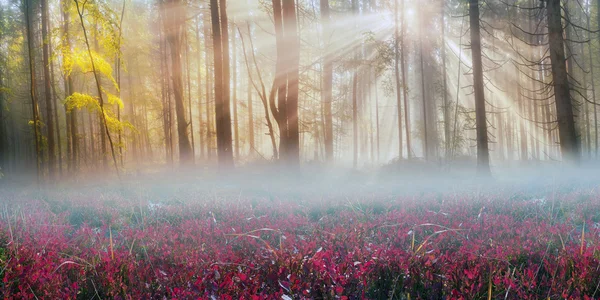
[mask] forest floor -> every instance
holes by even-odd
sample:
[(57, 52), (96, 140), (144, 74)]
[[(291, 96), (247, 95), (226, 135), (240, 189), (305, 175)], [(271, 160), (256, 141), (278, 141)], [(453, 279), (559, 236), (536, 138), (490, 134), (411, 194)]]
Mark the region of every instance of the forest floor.
[(7, 299), (105, 299), (538, 299), (592, 299), (600, 297), (600, 183), (592, 173), (574, 173), (570, 178), (543, 171), (519, 176), (508, 172), (485, 181), (444, 173), (390, 175), (389, 171), (364, 173), (311, 168), (296, 174), (283, 174), (276, 171), (238, 171), (235, 175), (213, 174), (208, 171), (176, 175), (161, 173), (130, 178), (119, 183), (94, 182), (64, 184), (50, 189), (36, 189), (6, 185), (0, 187), (0, 297)]

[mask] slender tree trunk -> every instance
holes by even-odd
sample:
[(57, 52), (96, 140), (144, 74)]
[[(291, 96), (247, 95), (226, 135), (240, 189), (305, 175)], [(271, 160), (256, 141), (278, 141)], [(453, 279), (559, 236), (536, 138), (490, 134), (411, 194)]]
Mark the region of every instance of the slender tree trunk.
[(443, 85), (442, 89), (443, 109), (444, 128), (445, 148), (445, 159), (449, 161), (451, 149), (450, 127), (449, 112), (448, 94), (447, 89), (447, 77), (446, 54), (446, 39), (445, 26), (446, 28), (445, 19), (445, 9), (446, 1), (442, 0), (441, 7), (441, 20), (442, 38), (441, 53), (442, 59)]
[[(419, 50), (421, 78), (421, 93), (422, 103), (423, 125), (423, 151), (425, 161), (429, 160), (428, 128), (427, 103), (426, 99), (425, 76), (423, 47), (422, 34), (422, 28), (424, 24), (422, 22), (419, 27)], [(423, 8), (418, 8), (420, 18), (422, 16), (421, 9)], [(420, 22), (423, 21), (419, 18)]]
[[(199, 126), (198, 130), (199, 136), (200, 159), (204, 159), (205, 157), (204, 147), (205, 143), (203, 131), (203, 127), (206, 127), (203, 125), (202, 106), (202, 91), (201, 68), (202, 68), (201, 61), (201, 50), (200, 27), (201, 18), (202, 17), (198, 16), (196, 24), (196, 29), (197, 55), (197, 74), (198, 96), (198, 112)], [(205, 45), (205, 51), (208, 51), (207, 47)], [(207, 76), (209, 74), (204, 74)]]
[(321, 13), (321, 17), (324, 28), (324, 39), (325, 41), (323, 73), (323, 85), (322, 100), (324, 120), (324, 133), (325, 155), (326, 161), (331, 162), (333, 161), (333, 139), (332, 104), (333, 72), (333, 59), (330, 47), (329, 47), (331, 35), (330, 22), (331, 22), (329, 0), (320, 0)]
[[(163, 129), (165, 140), (165, 159), (167, 164), (173, 168), (172, 141), (171, 118), (170, 120), (171, 110), (168, 79), (169, 75), (166, 48), (166, 43), (162, 34), (162, 31), (159, 31), (160, 54), (161, 66), (161, 82), (162, 86), (161, 91), (163, 110)], [(161, 21), (166, 22), (164, 18), (161, 13)], [(140, 145), (142, 144), (141, 137), (140, 138)]]
[(233, 60), (232, 64), (233, 80), (233, 93), (232, 97), (233, 113), (233, 127), (234, 131), (235, 151), (235, 158), (239, 160), (240, 159), (239, 130), (238, 116), (237, 95), (237, 57), (236, 34), (235, 30), (232, 25), (231, 32), (233, 36), (232, 41), (232, 56)]
[(54, 178), (56, 171), (56, 154), (54, 120), (54, 115), (52, 109), (52, 99), (49, 64), (49, 42), (50, 38), (48, 32), (48, 9), (47, 0), (41, 0), (42, 22), (42, 33), (43, 45), (42, 50), (43, 54), (44, 92), (44, 96), (46, 107), (46, 120), (45, 124), (47, 128), (48, 163), (48, 174), (50, 178)]
[(289, 53), (288, 86), (287, 105), (288, 135), (289, 142), (288, 153), (288, 162), (293, 166), (299, 165), (300, 159), (300, 147), (299, 124), (298, 106), (299, 98), (299, 74), (300, 46), (297, 26), (296, 5), (295, 0), (283, 0), (283, 8), (284, 24), (286, 39), (287, 52)]
[[(4, 87), (4, 73), (6, 69), (5, 63), (4, 59), (0, 58), (0, 175), (8, 170), (7, 164), (9, 160), (9, 155), (8, 140), (7, 127), (4, 114), (5, 108), (4, 92), (2, 90)], [(0, 20), (3, 20), (4, 16), (3, 13), (3, 9), (0, 5)], [(3, 39), (3, 33), (0, 29), (0, 43)]]
[[(103, 128), (107, 126), (105, 123), (105, 115), (98, 115), (99, 130), (100, 140), (101, 154), (103, 171), (108, 171), (107, 144), (106, 135), (104, 132)], [(95, 19), (95, 25), (94, 23), (95, 31), (94, 29), (93, 34), (94, 51), (97, 53), (100, 53), (98, 35), (99, 27), (98, 21), (99, 20)], [(98, 77), (99, 84), (102, 86), (102, 78)], [(98, 97), (100, 97), (101, 91), (98, 91)], [(82, 8), (86, 6), (82, 4)]]
[(253, 102), (251, 82), (250, 76), (252, 74), (248, 73), (247, 99), (248, 115), (248, 128), (249, 150), (249, 154), (253, 153), (255, 146), (254, 125), (253, 106)]
[(93, 75), (94, 75), (97, 91), (100, 101), (100, 112), (102, 120), (102, 124), (104, 125), (104, 132), (107, 137), (109, 142), (114, 165), (117, 175), (120, 180), (120, 174), (119, 167), (117, 163), (114, 147), (113, 143), (106, 120), (106, 116), (104, 107), (104, 103), (101, 85), (92, 55), (86, 28), (83, 17), (84, 15), (85, 3), (80, 7), (80, 3), (76, 1), (76, 6), (80, 21), (88, 54), (88, 57), (91, 63)]
[(38, 103), (36, 91), (36, 77), (35, 64), (34, 47), (33, 43), (34, 39), (34, 35), (32, 27), (32, 22), (31, 18), (33, 14), (33, 9), (29, 0), (24, 0), (24, 5), (25, 11), (24, 11), (26, 26), (27, 37), (30, 78), (30, 93), (32, 108), (32, 113), (34, 133), (35, 152), (37, 181), (39, 184), (41, 172), (40, 167), (41, 162), (40, 151), (39, 115), (38, 108)]
[(210, 18), (205, 17), (204, 20), (204, 27), (203, 25), (205, 48), (205, 72), (206, 76), (205, 80), (206, 102), (205, 110), (206, 116), (206, 141), (207, 159), (210, 161), (212, 157), (213, 139), (212, 132), (213, 122), (211, 118), (212, 113), (211, 112), (212, 91), (214, 91), (214, 87), (211, 89), (210, 62), (213, 61), (214, 49), (210, 50), (207, 45), (212, 45), (211, 30)]
[(547, 13), (549, 36), (549, 49), (551, 62), (557, 118), (561, 152), (563, 157), (563, 161), (574, 163), (578, 163), (580, 154), (578, 148), (574, 117), (574, 113), (571, 100), (569, 79), (567, 74), (564, 42), (560, 0), (547, 0)]
[(288, 74), (287, 69), (289, 64), (287, 51), (284, 38), (283, 18), (282, 5), (282, 0), (272, 0), (274, 15), (274, 23), (276, 38), (277, 56), (275, 77), (273, 85), (277, 92), (277, 106), (274, 100), (270, 101), (270, 105), (271, 111), (278, 125), (280, 134), (279, 153), (279, 160), (287, 160), (288, 154), (288, 135), (287, 102)]
[[(591, 30), (590, 22), (590, 18), (589, 13), (587, 17), (588, 41), (588, 51), (590, 70), (591, 77), (592, 97), (592, 101), (595, 102), (596, 100), (596, 84), (594, 69), (594, 59), (592, 54), (592, 50), (591, 35), (588, 30)], [(594, 154), (595, 158), (598, 158), (598, 124), (597, 105), (593, 105), (594, 123)], [(600, 14), (598, 14), (599, 20), (600, 22)], [(600, 9), (600, 0), (598, 2)]]
[[(272, 147), (273, 159), (278, 159), (278, 154), (277, 145), (275, 140), (275, 136), (272, 123), (269, 116), (269, 103), (273, 112), (277, 112), (274, 102), (275, 94), (277, 91), (275, 80), (268, 97), (267, 95), (263, 79), (257, 62), (249, 23), (247, 23), (247, 30), (250, 43), (250, 47), (254, 64), (260, 84), (260, 89), (253, 79), (252, 74), (246, 53), (245, 46), (243, 38), (241, 39), (246, 67), (247, 67), (249, 84), (252, 84), (259, 94), (263, 105), (266, 123), (268, 130), (268, 134), (271, 140)], [(254, 123), (251, 111), (252, 104), (251, 101), (251, 91), (249, 91), (249, 96), (250, 106), (249, 112), (251, 119), (251, 129), (252, 145), (251, 150), (255, 150), (258, 152), (254, 147)], [(238, 29), (241, 38), (242, 37), (241, 31)]]
[[(119, 30), (117, 45), (118, 51), (115, 64), (117, 86), (118, 86), (117, 94), (120, 99), (121, 95), (121, 53), (122, 31), (122, 25), (125, 12), (126, 4), (127, 0), (123, 0), (123, 2), (119, 24)], [(120, 164), (122, 168), (124, 167), (123, 146), (122, 136), (122, 132), (120, 129), (118, 133), (119, 152), (119, 156)], [(117, 117), (119, 122), (121, 122), (121, 109), (119, 105), (117, 105)]]
[(195, 150), (193, 122), (192, 111), (191, 82), (191, 72), (190, 67), (191, 69), (190, 58), (190, 43), (188, 38), (188, 34), (187, 23), (184, 23), (183, 29), (184, 31), (185, 48), (186, 66), (187, 87), (188, 109), (189, 122), (190, 130), (191, 152), (191, 158), (192, 164), (195, 160)]
[[(58, 95), (55, 89), (54, 64), (49, 61), (49, 73), (51, 89), (51, 98), (52, 108), (55, 126), (56, 142), (57, 151), (58, 165), (59, 177), (63, 177), (63, 161), (62, 157), (61, 136), (61, 132), (59, 124), (58, 111)], [(49, 53), (53, 53), (51, 34), (49, 34), (47, 40), (48, 49)], [(51, 22), (49, 18), (46, 18), (46, 23), (47, 28), (51, 29)]]
[[(70, 125), (70, 135), (69, 137), (71, 153), (70, 158), (71, 172), (75, 172), (78, 168), (79, 162), (79, 151), (77, 117), (77, 110), (74, 109), (67, 113), (67, 121)], [(64, 40), (66, 51), (71, 52), (71, 47), (70, 34), (69, 30), (70, 24), (70, 19), (68, 11), (70, 0), (65, 0), (62, 4), (62, 10), (64, 22), (63, 28), (64, 34)], [(65, 74), (65, 95), (68, 96), (74, 92), (73, 81), (71, 74)], [(65, 111), (67, 111), (65, 103)]]
[(476, 124), (477, 140), (477, 166), (478, 174), (483, 175), (490, 175), (488, 141), (485, 102), (482, 59), (481, 54), (481, 39), (479, 23), (479, 0), (470, 0), (469, 5), (470, 28), (472, 57), (473, 63), (473, 75), (475, 95)]
[(401, 26), (401, 36), (400, 40), (401, 46), (400, 60), (402, 72), (402, 82), (404, 105), (405, 119), (405, 130), (407, 150), (407, 158), (410, 159), (412, 158), (412, 152), (410, 130), (410, 114), (408, 98), (408, 80), (406, 72), (405, 53), (407, 53), (406, 48), (405, 38), (406, 34), (406, 25), (405, 21), (406, 17), (406, 12), (404, 8), (404, 0), (401, 0), (401, 5), (400, 10), (403, 14)]
[(211, 0), (210, 3), (212, 28), (213, 32), (214, 69), (215, 84), (215, 114), (217, 129), (217, 139), (218, 161), (221, 166), (226, 167), (233, 165), (231, 123), (229, 100), (230, 83), (229, 64), (229, 48), (227, 16), (226, 11), (225, 0)]
[(183, 167), (192, 162), (192, 150), (188, 134), (188, 124), (186, 118), (184, 103), (181, 57), (182, 38), (183, 34), (185, 10), (184, 3), (180, 0), (167, 0), (164, 7), (166, 16), (165, 20), (166, 30), (166, 38), (169, 45), (171, 62), (171, 76), (173, 87), (173, 91), (175, 102), (175, 107), (177, 122), (177, 128), (179, 147), (180, 162)]
[[(403, 158), (403, 143), (402, 120), (401, 89), (403, 88), (401, 85), (399, 65), (400, 55), (399, 43), (400, 43), (399, 25), (398, 6), (398, 0), (395, 0), (394, 17), (394, 22), (395, 26), (394, 31), (394, 70), (396, 90), (396, 99), (398, 126), (399, 155), (398, 158), (401, 159)], [(404, 51), (404, 49), (401, 50)]]

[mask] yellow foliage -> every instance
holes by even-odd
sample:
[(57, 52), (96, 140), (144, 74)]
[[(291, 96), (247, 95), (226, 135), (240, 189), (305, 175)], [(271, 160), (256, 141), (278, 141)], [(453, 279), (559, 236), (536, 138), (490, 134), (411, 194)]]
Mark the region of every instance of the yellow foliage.
[(109, 104), (114, 105), (118, 105), (120, 109), (124, 109), (124, 105), (122, 101), (119, 97), (115, 95), (110, 93), (103, 89), (103, 91), (107, 96), (107, 100)]
[(113, 74), (113, 70), (112, 66), (97, 53), (95, 51), (91, 51), (92, 60), (90, 60), (88, 51), (84, 50), (77, 49), (73, 49), (73, 52), (67, 53), (70, 51), (63, 51), (64, 59), (63, 70), (66, 75), (70, 75), (74, 67), (78, 67), (82, 73), (89, 73), (93, 72), (92, 61), (97, 72), (107, 78), (113, 83), (114, 87), (118, 90), (118, 85), (112, 75)]
[(90, 112), (99, 111), (100, 107), (98, 100), (90, 95), (75, 92), (70, 96), (65, 99), (65, 103), (66, 107), (69, 112), (74, 109), (78, 109), (85, 108)]
[[(102, 111), (98, 99), (87, 94), (75, 93), (65, 99), (65, 103), (68, 111), (75, 109), (85, 108), (90, 112), (95, 112), (101, 115)], [(111, 108), (104, 106), (104, 118), (109, 129), (109, 131), (118, 132), (122, 132), (126, 128), (133, 130), (135, 130), (134, 126), (128, 122), (120, 121), (110, 109)], [(118, 97), (109, 93), (105, 92), (108, 96), (108, 102), (113, 105), (117, 104), (123, 109), (123, 103)]]

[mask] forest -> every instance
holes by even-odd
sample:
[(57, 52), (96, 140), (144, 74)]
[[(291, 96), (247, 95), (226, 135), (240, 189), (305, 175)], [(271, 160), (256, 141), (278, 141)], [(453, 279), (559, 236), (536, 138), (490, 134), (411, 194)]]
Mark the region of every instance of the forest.
[(0, 75), (0, 164), (3, 174), (36, 174), (42, 180), (56, 180), (100, 171), (107, 174), (133, 173), (160, 167), (220, 166), (225, 168), (237, 165), (322, 163), (362, 169), (406, 161), (418, 161), (446, 167), (465, 163), (485, 175), (496, 166), (546, 163), (595, 161), (598, 153), (598, 133), (595, 62), (598, 57), (598, 4), (591, 1), (426, 1), (357, 0), (339, 1), (167, 1), (5, 1), (0, 8)]
[(8, 299), (600, 299), (600, 216), (599, 137), (596, 87), (600, 79), (600, 0), (0, 0), (0, 297)]

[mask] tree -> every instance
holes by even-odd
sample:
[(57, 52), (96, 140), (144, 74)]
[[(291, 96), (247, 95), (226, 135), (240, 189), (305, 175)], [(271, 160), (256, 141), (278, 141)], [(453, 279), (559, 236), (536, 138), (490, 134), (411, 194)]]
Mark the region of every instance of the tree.
[(218, 160), (220, 165), (224, 167), (228, 167), (233, 165), (232, 141), (232, 137), (229, 94), (230, 89), (229, 56), (228, 23), (226, 9), (226, 0), (210, 0), (211, 20), (213, 35), (214, 69), (215, 110), (215, 117), (216, 121)]
[(405, 39), (406, 33), (406, 29), (405, 16), (406, 12), (404, 8), (404, 0), (401, 0), (401, 10), (403, 14), (401, 25), (401, 30), (400, 47), (402, 50), (400, 53), (400, 65), (402, 77), (402, 89), (404, 102), (405, 122), (405, 128), (407, 151), (407, 158), (409, 159), (412, 157), (410, 129), (410, 115), (408, 99), (408, 81), (406, 73), (405, 58), (406, 46)]
[[(101, 60), (98, 56), (95, 57), (91, 49), (84, 18), (87, 1), (80, 3), (79, 0), (75, 0), (76, 7), (84, 37), (84, 41), (86, 46), (89, 62), (95, 81), (99, 100), (99, 104), (96, 108), (102, 121), (103, 129), (101, 129), (106, 135), (108, 139), (117, 176), (120, 178), (120, 173), (117, 161), (113, 141), (109, 129), (107, 112), (104, 106), (104, 97), (103, 93), (107, 93), (102, 88), (100, 79), (96, 64), (102, 62), (107, 65), (107, 62)], [(66, 102), (73, 102), (73, 106), (89, 105), (89, 103), (97, 104), (96, 100), (90, 101), (92, 97), (85, 95), (77, 95), (73, 94)], [(113, 82), (115, 82), (111, 75), (112, 71), (109, 67), (104, 70), (105, 75), (108, 74)], [(113, 96), (111, 101), (114, 105), (117, 101), (122, 106), (122, 102), (117, 97)], [(116, 124), (121, 126), (120, 122)], [(109, 99), (112, 97), (109, 94)]]
[[(402, 86), (400, 79), (400, 72), (399, 68), (400, 54), (399, 45), (400, 41), (398, 13), (398, 0), (395, 0), (394, 11), (394, 73), (396, 88), (396, 100), (398, 120), (399, 160), (403, 158), (402, 116), (401, 94), (401, 90)], [(404, 51), (404, 49), (401, 50)]]
[(474, 90), (475, 97), (477, 149), (477, 173), (485, 176), (490, 174), (488, 140), (486, 113), (483, 76), (483, 70), (481, 50), (481, 44), (479, 2), (478, 0), (470, 0), (469, 5), (470, 32), (472, 57)]
[(49, 56), (49, 40), (50, 38), (48, 32), (48, 9), (47, 0), (40, 0), (41, 7), (42, 19), (41, 21), (43, 45), (42, 49), (43, 55), (44, 87), (44, 97), (46, 105), (46, 119), (45, 124), (47, 128), (48, 163), (48, 174), (51, 179), (54, 176), (56, 171), (56, 148), (54, 134), (55, 134), (54, 123), (54, 116), (52, 110), (52, 99), (50, 79)]
[(173, 86), (173, 91), (175, 103), (175, 107), (177, 122), (177, 129), (179, 144), (180, 163), (183, 165), (189, 164), (192, 160), (193, 153), (188, 135), (188, 124), (186, 117), (184, 104), (182, 72), (181, 53), (182, 42), (184, 26), (185, 10), (184, 2), (180, 0), (164, 0), (163, 5), (164, 22), (166, 38), (170, 51), (171, 65), (171, 78)]
[(322, 79), (323, 83), (322, 99), (324, 123), (324, 132), (325, 154), (326, 161), (330, 162), (333, 161), (333, 131), (332, 108), (333, 69), (333, 60), (331, 50), (328, 46), (331, 35), (330, 23), (331, 19), (330, 13), (329, 0), (320, 0), (321, 18), (324, 28), (325, 50), (324, 48), (325, 54), (323, 60), (323, 72)]
[(561, 4), (560, 0), (547, 0), (546, 3), (549, 43), (549, 47), (556, 111), (561, 152), (564, 161), (572, 163), (578, 163), (580, 154), (577, 139), (572, 102), (570, 91), (569, 76), (567, 72), (566, 65), (565, 50), (563, 34), (563, 28), (561, 12)]
[(273, 115), (278, 125), (280, 133), (280, 159), (284, 160), (292, 165), (299, 165), (299, 142), (298, 119), (298, 91), (299, 69), (299, 42), (297, 30), (295, 0), (273, 0), (274, 21), (276, 36), (277, 53), (276, 72), (275, 79), (273, 83), (273, 89), (277, 91), (277, 104), (275, 104), (275, 93), (271, 93), (269, 104)]
[(426, 93), (425, 76), (424, 58), (423, 37), (423, 27), (425, 23), (423, 21), (422, 7), (418, 7), (419, 17), (419, 32), (418, 36), (419, 42), (419, 57), (420, 61), (421, 81), (422, 115), (423, 113), (423, 152), (425, 160), (429, 160), (429, 151), (430, 153), (428, 130), (428, 118)]
[(274, 160), (278, 158), (278, 150), (273, 127), (269, 114), (269, 103), (274, 100), (276, 90), (273, 85), (269, 95), (267, 95), (263, 77), (256, 59), (251, 31), (249, 22), (247, 25), (247, 29), (253, 63), (255, 68), (260, 86), (255, 81), (253, 77), (248, 57), (247, 58), (246, 49), (243, 37), (239, 28), (238, 30), (242, 43), (242, 50), (244, 55), (245, 63), (248, 73), (248, 79), (249, 83), (248, 92), (248, 104), (250, 145), (251, 151), (257, 151), (254, 146), (254, 124), (252, 112), (252, 94), (250, 85), (252, 85), (257, 92), (262, 102), (268, 132), (271, 142), (273, 156)]
[[(201, 21), (199, 16), (196, 21), (196, 27), (195, 34), (197, 46), (197, 79), (198, 93), (197, 91), (198, 103), (199, 133), (199, 138), (200, 158), (204, 159), (205, 155), (204, 150), (204, 144), (205, 144), (203, 131), (204, 123), (203, 125), (202, 106), (202, 84), (201, 71), (202, 67), (201, 60), (201, 48), (200, 29), (200, 25)], [(208, 74), (205, 75), (208, 76)]]
[(41, 174), (40, 140), (39, 125), (40, 121), (38, 103), (36, 91), (36, 75), (35, 66), (34, 47), (33, 43), (34, 39), (32, 20), (33, 10), (28, 0), (23, 0), (24, 6), (24, 11), (26, 27), (27, 38), (29, 70), (30, 76), (30, 92), (32, 111), (32, 117), (33, 119), (32, 124), (34, 131), (35, 153), (37, 181), (39, 182)]

